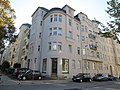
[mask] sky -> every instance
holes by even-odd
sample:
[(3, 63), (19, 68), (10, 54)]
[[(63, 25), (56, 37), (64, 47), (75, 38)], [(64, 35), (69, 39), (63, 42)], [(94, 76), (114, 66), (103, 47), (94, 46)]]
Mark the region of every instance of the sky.
[(107, 1), (109, 0), (10, 0), (11, 7), (15, 10), (16, 14), (15, 26), (17, 29), (17, 34), (19, 31), (20, 26), (24, 23), (30, 23), (31, 25), (32, 18), (31, 16), (35, 11), (38, 7), (44, 7), (50, 10), (52, 8), (57, 7), (61, 8), (65, 5), (67, 4), (68, 5), (74, 9), (75, 9), (75, 11), (74, 15), (79, 14), (77, 13), (82, 12), (86, 14), (90, 20), (94, 20), (95, 17), (98, 21), (99, 21), (105, 24), (109, 21), (109, 15), (104, 11), (107, 10), (108, 4), (107, 6)]

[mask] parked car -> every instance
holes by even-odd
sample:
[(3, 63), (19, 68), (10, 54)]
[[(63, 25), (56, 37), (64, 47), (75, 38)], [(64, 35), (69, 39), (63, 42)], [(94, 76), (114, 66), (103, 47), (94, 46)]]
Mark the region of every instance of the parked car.
[(106, 81), (110, 80), (109, 76), (107, 75), (109, 74), (101, 73), (103, 74), (98, 74), (93, 77), (93, 81)]
[(81, 82), (86, 81), (87, 81), (91, 82), (92, 80), (91, 75), (90, 77), (90, 73), (79, 73), (75, 76), (73, 76), (72, 80), (75, 81)]
[(26, 80), (31, 79), (36, 79), (41, 80), (42, 78), (42, 76), (40, 72), (39, 71), (29, 70), (27, 71), (26, 72), (19, 75), (18, 78), (20, 80), (25, 80), (28, 79)]
[(19, 76), (17, 75), (24, 73), (28, 70), (30, 69), (26, 68), (16, 68), (14, 72), (14, 74), (17, 78)]
[(114, 76), (110, 75), (108, 75), (109, 79), (109, 80), (114, 81), (112, 80), (117, 80), (118, 78)]

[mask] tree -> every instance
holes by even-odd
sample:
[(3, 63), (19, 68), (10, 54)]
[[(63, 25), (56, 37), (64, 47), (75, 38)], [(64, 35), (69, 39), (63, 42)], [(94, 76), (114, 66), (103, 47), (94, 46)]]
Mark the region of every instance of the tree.
[(5, 47), (5, 41), (11, 41), (14, 36), (15, 29), (14, 22), (15, 18), (16, 18), (14, 9), (12, 9), (10, 5), (10, 1), (8, 0), (0, 0), (0, 49)]
[(110, 6), (107, 7), (108, 10), (105, 11), (110, 15), (111, 22), (110, 20), (107, 24), (107, 27), (100, 22), (96, 20), (99, 24), (100, 26), (100, 33), (99, 34), (104, 37), (109, 38), (113, 38), (113, 39), (118, 41), (120, 44), (120, 38), (119, 40), (120, 36), (119, 38), (120, 34), (120, 4), (119, 0), (111, 0), (106, 3)]
[(8, 61), (4, 61), (1, 66), (1, 70), (4, 71), (6, 71), (4, 70), (10, 67), (10, 63)]
[(21, 64), (19, 63), (15, 63), (13, 67), (16, 68), (20, 68), (21, 66)]

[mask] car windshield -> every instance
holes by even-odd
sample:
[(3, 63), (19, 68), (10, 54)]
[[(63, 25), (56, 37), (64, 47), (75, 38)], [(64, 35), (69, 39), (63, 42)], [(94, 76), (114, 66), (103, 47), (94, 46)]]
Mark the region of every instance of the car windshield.
[(29, 70), (24, 73), (26, 74), (31, 74), (32, 72), (33, 71)]
[(84, 74), (81, 73), (79, 73), (75, 76), (82, 76)]
[(90, 77), (90, 74), (86, 73), (80, 73), (75, 76), (79, 76)]

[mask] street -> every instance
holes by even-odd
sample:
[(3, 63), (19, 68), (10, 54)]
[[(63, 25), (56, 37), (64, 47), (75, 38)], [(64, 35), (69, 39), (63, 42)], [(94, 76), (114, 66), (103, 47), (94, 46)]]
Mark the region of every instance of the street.
[(2, 81), (0, 83), (0, 90), (103, 90), (101, 89), (106, 90), (120, 90), (120, 80), (115, 81), (111, 81), (97, 82), (91, 81), (93, 82), (85, 82), (81, 83), (77, 82), (73, 82), (70, 80), (30, 80), (24, 81), (12, 80), (6, 76), (2, 76)]

